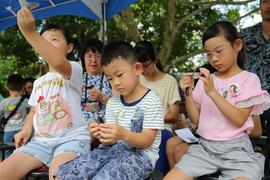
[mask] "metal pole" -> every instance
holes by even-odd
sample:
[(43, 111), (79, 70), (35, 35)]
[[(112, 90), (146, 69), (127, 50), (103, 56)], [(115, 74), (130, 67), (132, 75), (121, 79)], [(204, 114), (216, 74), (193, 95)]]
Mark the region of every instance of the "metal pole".
[(107, 28), (106, 13), (106, 6), (107, 0), (101, 0), (102, 10), (102, 18), (100, 22), (100, 34), (101, 38), (100, 36), (101, 41), (105, 44), (107, 43)]

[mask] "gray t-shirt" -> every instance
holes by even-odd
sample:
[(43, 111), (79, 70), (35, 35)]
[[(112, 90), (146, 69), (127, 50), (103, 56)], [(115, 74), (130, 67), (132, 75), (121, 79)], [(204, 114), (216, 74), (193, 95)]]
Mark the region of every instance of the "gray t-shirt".
[[(4, 131), (7, 132), (21, 130), (23, 126), (27, 116), (27, 109), (31, 107), (28, 104), (28, 100), (27, 98), (23, 100), (23, 101), (17, 110), (15, 114), (11, 117), (10, 117), (5, 126), (5, 127)], [(7, 118), (11, 112), (15, 109), (16, 106), (19, 102), (21, 98), (21, 96), (16, 96), (18, 97), (12, 97), (6, 98), (0, 102), (0, 115), (1, 119), (3, 117)]]

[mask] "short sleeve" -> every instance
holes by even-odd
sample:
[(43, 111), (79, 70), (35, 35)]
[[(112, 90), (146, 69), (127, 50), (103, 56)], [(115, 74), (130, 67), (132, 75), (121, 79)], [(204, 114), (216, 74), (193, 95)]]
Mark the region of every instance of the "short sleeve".
[(261, 84), (259, 79), (257, 75), (253, 74), (252, 74), (243, 85), (242, 89), (238, 96), (236, 103), (235, 102), (236, 107), (240, 108), (244, 108), (253, 107), (251, 114), (259, 115), (260, 114), (265, 110), (269, 108), (270, 106), (270, 99), (269, 95), (267, 91), (261, 89)]
[(115, 103), (116, 99), (115, 97), (111, 97), (111, 99), (110, 97), (106, 105), (105, 114), (105, 118), (104, 120), (106, 124), (116, 124), (117, 122), (116, 117), (115, 117), (113, 109), (117, 106), (119, 106)]
[(81, 84), (82, 78), (82, 68), (80, 64), (78, 62), (70, 61), (71, 66), (72, 70), (71, 77), (69, 81), (75, 89), (79, 89), (77, 90), (81, 91), (82, 83)]
[[(145, 109), (143, 125), (143, 128), (148, 129), (164, 129), (164, 110), (162, 105), (158, 97), (153, 98), (155, 97), (150, 97), (144, 109)], [(150, 95), (150, 93), (148, 94)], [(152, 93), (151, 95), (152, 96)]]
[(37, 101), (36, 93), (37, 95), (36, 90), (37, 92), (36, 84), (37, 80), (35, 81), (34, 81), (33, 85), (33, 89), (29, 99), (28, 102), (29, 106), (35, 106)]

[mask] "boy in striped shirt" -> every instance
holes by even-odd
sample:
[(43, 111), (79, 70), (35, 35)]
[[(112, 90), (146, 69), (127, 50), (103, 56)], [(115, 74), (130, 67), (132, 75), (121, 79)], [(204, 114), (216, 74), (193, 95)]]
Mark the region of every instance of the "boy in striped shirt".
[(150, 176), (153, 169), (158, 158), (159, 147), (161, 139), (161, 131), (164, 127), (164, 113), (162, 105), (156, 94), (152, 91), (146, 88), (139, 83), (138, 76), (142, 73), (143, 69), (142, 64), (137, 62), (133, 47), (128, 43), (121, 41), (116, 41), (105, 46), (102, 56), (102, 64), (106, 75), (116, 95), (110, 98), (106, 107), (105, 120), (104, 124), (90, 123), (90, 131), (93, 137), (99, 139), (102, 145), (87, 154), (76, 159), (60, 167), (57, 176), (61, 179), (76, 179), (80, 178), (101, 179), (144, 179)]

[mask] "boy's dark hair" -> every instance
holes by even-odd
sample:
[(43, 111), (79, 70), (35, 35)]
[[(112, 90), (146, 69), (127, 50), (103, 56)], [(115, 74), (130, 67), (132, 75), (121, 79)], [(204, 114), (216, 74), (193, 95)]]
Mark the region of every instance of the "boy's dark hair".
[(103, 43), (100, 40), (96, 39), (90, 39), (88, 40), (82, 44), (81, 54), (80, 54), (82, 65), (85, 69), (85, 65), (84, 58), (85, 54), (89, 51), (93, 51), (91, 52), (95, 53), (97, 52), (101, 54), (102, 52), (103, 47)]
[(18, 91), (22, 90), (22, 88), (24, 84), (24, 80), (21, 75), (17, 74), (12, 74), (8, 76), (7, 82), (7, 86), (10, 91)]
[[(46, 31), (53, 31), (58, 30), (62, 32), (66, 40), (67, 44), (74, 43), (71, 35), (68, 29), (55, 24), (44, 24), (40, 32), (40, 36), (41, 35)], [(67, 58), (69, 59), (73, 59), (73, 56), (71, 51), (70, 53), (69, 53)]]
[[(233, 24), (227, 21), (218, 21), (210, 26), (203, 34), (202, 41), (203, 46), (208, 39), (213, 38), (220, 35), (224, 35), (227, 40), (232, 44), (238, 39), (242, 39), (236, 28), (235, 28)], [(245, 51), (244, 42), (242, 48), (239, 52), (238, 54), (237, 61), (238, 66), (242, 69), (244, 68), (245, 56)]]
[(136, 56), (139, 62), (143, 63), (149, 61), (149, 60), (153, 62), (157, 61), (157, 63), (156, 65), (158, 69), (162, 71), (163, 69), (163, 68), (157, 56), (156, 50), (154, 46), (150, 41), (145, 40), (137, 42), (134, 48), (136, 53)]
[(124, 60), (132, 64), (136, 62), (137, 62), (136, 55), (133, 47), (128, 43), (124, 41), (115, 41), (106, 45), (103, 50), (102, 57), (101, 61), (103, 66), (106, 66), (116, 60), (121, 57)]
[(29, 82), (34, 83), (35, 79), (36, 78), (30, 77), (28, 77), (24, 79), (24, 84), (25, 84)]

